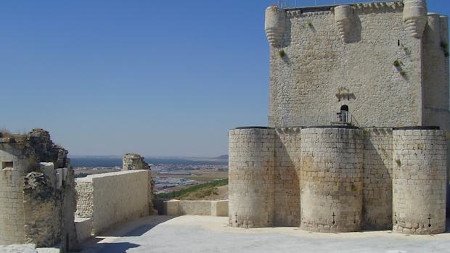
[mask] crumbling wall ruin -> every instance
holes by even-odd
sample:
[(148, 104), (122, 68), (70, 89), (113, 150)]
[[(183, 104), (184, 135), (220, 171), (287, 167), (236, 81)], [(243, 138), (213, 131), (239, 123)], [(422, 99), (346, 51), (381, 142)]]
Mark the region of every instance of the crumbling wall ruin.
[(67, 158), (68, 151), (53, 143), (48, 132), (41, 129), (35, 129), (27, 134), (20, 134), (0, 133), (0, 191), (5, 194), (0, 194), (0, 208), (3, 212), (0, 216), (0, 244), (11, 244), (32, 243), (40, 247), (48, 247), (58, 244), (64, 250), (78, 248), (73, 216), (76, 205), (76, 196), (74, 190), (74, 175)]

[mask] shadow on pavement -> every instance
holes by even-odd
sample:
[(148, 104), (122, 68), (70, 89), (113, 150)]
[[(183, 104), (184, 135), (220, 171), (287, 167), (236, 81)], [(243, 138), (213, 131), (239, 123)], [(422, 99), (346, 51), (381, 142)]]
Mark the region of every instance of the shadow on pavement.
[(99, 243), (101, 250), (100, 252), (111, 253), (123, 253), (130, 249), (139, 247), (140, 245), (135, 244), (126, 242), (119, 242), (117, 243)]
[(151, 216), (138, 219), (133, 221), (118, 225), (109, 230), (104, 232), (99, 235), (101, 237), (109, 237), (111, 236), (116, 237), (135, 236), (139, 236), (147, 232), (158, 225), (176, 217), (171, 216), (162, 216), (154, 215), (156, 216)]
[(158, 225), (174, 218), (175, 217), (161, 216), (161, 218), (156, 221), (158, 222), (152, 222), (148, 224), (144, 224), (138, 227), (131, 230), (132, 231), (127, 232), (126, 236), (140, 236), (144, 234), (152, 229)]
[(170, 216), (156, 216), (152, 216), (146, 217), (116, 226), (108, 231), (107, 231), (96, 237), (88, 240), (81, 245), (81, 252), (86, 253), (122, 253), (129, 249), (138, 247), (141, 245), (124, 242), (120, 242), (121, 238), (128, 237), (136, 237), (141, 236), (160, 224), (175, 218), (176, 217)]

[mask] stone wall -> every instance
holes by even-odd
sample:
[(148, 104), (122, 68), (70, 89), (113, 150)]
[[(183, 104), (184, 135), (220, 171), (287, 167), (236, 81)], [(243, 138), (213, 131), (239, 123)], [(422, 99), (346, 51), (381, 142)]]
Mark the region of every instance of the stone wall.
[(22, 174), (20, 170), (20, 161), (12, 155), (0, 150), (0, 161), (13, 161), (14, 165), (14, 168), (10, 167), (1, 167), (0, 174), (0, 244), (5, 245), (19, 243), (24, 243), (25, 239), (24, 225), (25, 223), (24, 218), (23, 191), (23, 185)]
[(75, 200), (73, 180), (73, 171), (70, 166), (66, 150), (53, 143), (48, 132), (41, 129), (33, 129), (29, 134), (13, 134), (6, 132), (0, 132), (0, 244), (34, 243), (39, 247), (46, 247), (58, 245), (65, 250), (77, 249), (77, 241), (74, 224), (73, 213), (75, 209)]
[(273, 226), (274, 206), (274, 149), (275, 130), (267, 128), (245, 128), (231, 130), (229, 134), (229, 220), (230, 226), (237, 227), (262, 227)]
[(191, 215), (216, 216), (228, 216), (228, 201), (226, 200), (215, 201), (203, 200), (192, 201), (188, 200), (172, 200), (166, 201), (164, 203), (165, 214), (170, 216)]
[(140, 156), (142, 155), (131, 153), (127, 153), (129, 154), (125, 154), (123, 158), (123, 165), (122, 170), (126, 171), (127, 170), (150, 170), (150, 166), (145, 162), (144, 157)]
[(393, 207), (394, 223), (393, 230), (408, 234), (430, 234), (441, 233), (446, 230), (446, 189), (447, 185), (446, 154), (446, 144), (443, 130), (428, 130), (412, 129), (410, 130), (394, 130), (393, 139), (394, 152), (393, 161), (394, 165), (393, 174)]
[[(266, 128), (243, 128), (230, 131), (229, 219), (237, 227), (268, 226), (298, 226), (301, 222), (301, 227), (306, 230), (327, 232), (367, 230), (385, 230), (393, 228), (393, 208), (403, 210), (402, 219), (411, 214), (404, 210), (414, 205), (413, 212), (426, 213), (415, 206), (429, 206), (435, 210), (431, 213), (436, 222), (442, 222), (445, 214), (445, 196), (447, 175), (445, 169), (447, 158), (444, 131), (434, 130), (437, 134), (429, 136), (429, 130), (419, 127), (412, 136), (394, 138), (392, 128), (367, 128), (363, 129), (333, 126), (304, 128), (299, 127), (274, 129)], [(397, 157), (401, 155), (408, 165), (404, 171), (398, 170)], [(406, 233), (410, 232), (408, 223)], [(395, 130), (398, 136), (401, 131)], [(429, 229), (420, 233), (428, 233)], [(177, 209), (172, 212), (181, 212)]]
[(364, 129), (364, 174), (363, 205), (363, 220), (364, 228), (370, 230), (383, 230), (392, 228), (392, 158), (393, 154), (392, 139), (392, 128), (371, 128), (369, 129)]
[(301, 228), (308, 231), (329, 232), (343, 232), (360, 231), (362, 223), (363, 189), (363, 131), (359, 129), (339, 128), (308, 128), (302, 130), (301, 169), (300, 179), (301, 211)]
[(274, 203), (275, 207), (274, 214), (274, 226), (300, 226), (300, 194), (299, 177), (300, 165), (301, 137), (301, 127), (293, 127), (291, 128), (276, 129), (275, 146), (275, 156), (274, 179)]
[(99, 234), (114, 225), (120, 223), (140, 217), (149, 215), (149, 171), (145, 170), (127, 171), (92, 175), (85, 178), (80, 178), (76, 180), (77, 185), (76, 188), (78, 194), (77, 216), (84, 218), (92, 218), (93, 234)]
[[(271, 69), (270, 78), (270, 93), (269, 126), (276, 127), (329, 125), (331, 121), (336, 121), (336, 115), (342, 105), (348, 105), (355, 124), (362, 127), (390, 127), (414, 125), (422, 125), (422, 48), (421, 40), (411, 36), (411, 32), (405, 29), (403, 18), (403, 3), (354, 4), (349, 10), (342, 8), (338, 11), (332, 7), (323, 7), (304, 9), (291, 9), (273, 12), (285, 16), (285, 22), (271, 22), (268, 31), (269, 42), (273, 36), (273, 31), (283, 32), (282, 40), (278, 45), (271, 43), (270, 62)], [(273, 20), (273, 14), (266, 16), (266, 20)]]
[[(132, 153), (128, 153), (124, 155), (123, 160), (123, 164), (122, 169), (123, 171), (132, 170), (149, 170), (150, 172), (151, 168), (150, 166), (146, 161), (145, 163), (145, 158), (138, 154)], [(148, 173), (149, 187), (149, 198), (150, 210), (151, 214), (156, 213), (156, 211), (153, 207), (154, 191), (154, 181), (151, 173)]]

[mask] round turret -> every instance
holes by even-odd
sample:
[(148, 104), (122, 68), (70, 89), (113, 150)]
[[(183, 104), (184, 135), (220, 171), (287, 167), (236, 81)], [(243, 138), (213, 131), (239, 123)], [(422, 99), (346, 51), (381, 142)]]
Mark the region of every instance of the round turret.
[(447, 180), (446, 161), (446, 148), (444, 132), (440, 130), (413, 129), (405, 130), (394, 130), (393, 137), (393, 146), (394, 150), (393, 163), (393, 231), (409, 234), (433, 234), (445, 232), (446, 227), (446, 184)]
[(286, 14), (284, 10), (279, 8), (276, 6), (271, 6), (266, 9), (265, 22), (265, 29), (266, 35), (270, 44), (275, 47), (281, 47), (286, 28)]
[(347, 40), (348, 35), (351, 30), (351, 25), (353, 17), (353, 12), (354, 12), (352, 7), (348, 5), (343, 5), (339, 6), (336, 6), (334, 9), (335, 21), (338, 28), (338, 30), (339, 34), (344, 42), (348, 41)]
[(411, 36), (417, 38), (421, 38), (423, 34), (427, 20), (427, 8), (425, 0), (404, 0), (403, 20), (405, 24), (405, 29), (409, 32)]
[(255, 227), (269, 227), (273, 225), (274, 207), (274, 150), (275, 130), (267, 128), (246, 128), (231, 130), (229, 135), (229, 226), (250, 228)]
[(363, 197), (363, 133), (361, 129), (345, 128), (330, 128), (311, 128), (303, 129), (301, 133), (302, 146), (301, 153), (300, 193), (301, 197), (301, 229), (316, 232), (352, 232), (361, 230)]

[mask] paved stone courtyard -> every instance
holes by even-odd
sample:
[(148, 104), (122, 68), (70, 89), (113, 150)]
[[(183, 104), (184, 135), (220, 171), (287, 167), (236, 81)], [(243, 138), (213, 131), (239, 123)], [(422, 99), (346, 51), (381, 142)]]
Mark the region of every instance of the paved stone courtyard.
[(151, 216), (127, 224), (102, 236), (86, 243), (82, 252), (86, 253), (153, 252), (162, 252), (179, 253), (193, 252), (197, 253), (204, 252), (252, 252), (256, 253), (267, 252), (312, 252), (316, 253), (325, 252), (369, 252), (402, 253), (425, 252), (450, 252), (450, 233), (431, 236), (411, 236), (393, 233), (389, 231), (335, 234), (326, 234), (306, 232), (295, 228), (278, 228), (244, 229), (227, 227), (228, 218), (224, 217), (196, 216), (185, 216), (174, 218), (166, 216)]

